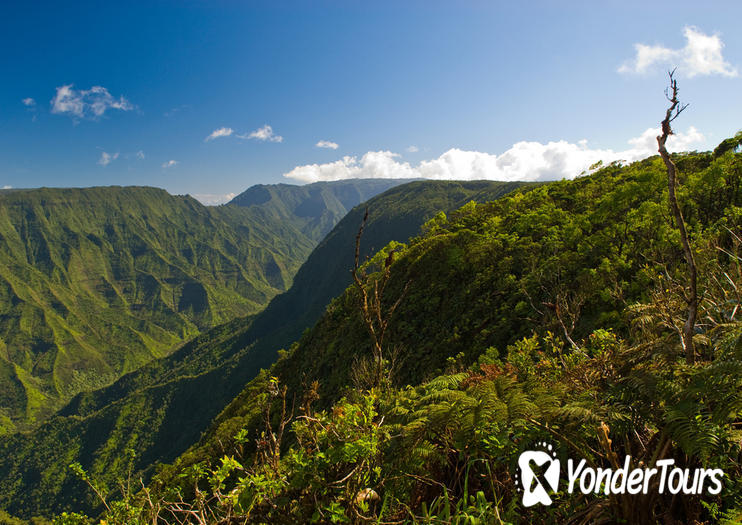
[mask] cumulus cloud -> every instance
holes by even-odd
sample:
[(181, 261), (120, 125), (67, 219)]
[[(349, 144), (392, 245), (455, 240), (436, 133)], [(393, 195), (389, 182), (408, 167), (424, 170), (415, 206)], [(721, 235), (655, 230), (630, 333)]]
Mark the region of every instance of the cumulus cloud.
[[(627, 142), (631, 145), (631, 149), (627, 150), (628, 154), (626, 160), (631, 161), (636, 160), (657, 154), (657, 141), (656, 137), (661, 134), (660, 128), (648, 128), (639, 136), (631, 139)], [(670, 136), (667, 143), (668, 151), (675, 152), (688, 151), (693, 145), (697, 145), (703, 142), (705, 138), (703, 134), (693, 126), (690, 126), (686, 132), (682, 133), (676, 133)]]
[(687, 26), (683, 31), (686, 41), (685, 47), (678, 49), (673, 49), (658, 45), (651, 46), (639, 43), (635, 44), (636, 56), (632, 59), (627, 61), (617, 69), (621, 73), (644, 73), (656, 66), (662, 66), (666, 69), (676, 67), (680, 73), (690, 77), (701, 75), (720, 75), (728, 77), (738, 77), (738, 70), (725, 60), (722, 54), (724, 44), (718, 34), (708, 35), (703, 33), (695, 27)]
[(205, 142), (207, 142), (216, 139), (216, 138), (227, 137), (233, 134), (233, 129), (226, 127), (221, 127), (216, 129), (209, 135), (205, 138)]
[(168, 160), (161, 165), (162, 168), (170, 168), (175, 167), (178, 163), (178, 161), (174, 160)]
[(116, 160), (119, 156), (118, 152), (112, 154), (106, 153), (108, 152), (103, 151), (97, 163), (98, 164), (104, 167), (110, 164), (114, 160)]
[(406, 162), (399, 162), (395, 159), (401, 155), (386, 151), (378, 151), (376, 152), (367, 152), (360, 160), (356, 157), (345, 156), (340, 160), (330, 163), (299, 166), (284, 175), (286, 177), (308, 182), (325, 181), (359, 178), (413, 178), (417, 176), (414, 169)]
[(76, 119), (86, 118), (91, 119), (96, 119), (102, 116), (109, 110), (114, 109), (124, 111), (129, 111), (135, 109), (134, 105), (124, 97), (114, 98), (105, 87), (94, 86), (87, 90), (75, 90), (72, 84), (56, 88), (56, 94), (51, 103), (51, 112), (55, 114), (66, 115)]
[(217, 205), (224, 204), (232, 200), (237, 194), (232, 192), (231, 193), (221, 194), (195, 194), (192, 196), (205, 205)]
[(8, 185), (4, 185), (2, 188), (3, 190), (7, 190), (12, 189), (12, 186)]
[(143, 151), (141, 150), (140, 150), (135, 153), (135, 157), (139, 160), (143, 160), (145, 159), (145, 155)]
[[(416, 166), (399, 160), (400, 155), (389, 151), (366, 152), (360, 159), (354, 156), (346, 156), (336, 162), (299, 166), (284, 174), (285, 177), (307, 182), (328, 181), (359, 178), (415, 178), (456, 180), (542, 181), (576, 177), (598, 161), (609, 163), (615, 161), (635, 161), (657, 153), (656, 136), (660, 134), (660, 128), (649, 128), (639, 136), (628, 141), (629, 147), (622, 151), (589, 148), (586, 139), (573, 144), (563, 140), (544, 144), (538, 142), (520, 141), (500, 155), (452, 148), (435, 159), (422, 161)], [(704, 136), (693, 126), (685, 132), (672, 135), (668, 141), (667, 148), (672, 151), (682, 151), (704, 140)]]
[(275, 134), (271, 126), (266, 124), (262, 127), (252, 132), (247, 135), (238, 135), (239, 138), (248, 139), (254, 139), (262, 141), (279, 142), (279, 143), (283, 141), (283, 137), (279, 135)]
[(27, 98), (22, 99), (22, 103), (26, 106), (29, 107), (33, 107), (36, 105), (36, 101), (32, 98), (29, 97)]
[(314, 145), (318, 148), (322, 148), (336, 150), (340, 146), (336, 143), (331, 141), (324, 140), (320, 140)]
[(409, 153), (414, 153), (419, 152), (419, 148), (417, 146), (413, 145), (410, 146), (406, 148), (406, 150)]

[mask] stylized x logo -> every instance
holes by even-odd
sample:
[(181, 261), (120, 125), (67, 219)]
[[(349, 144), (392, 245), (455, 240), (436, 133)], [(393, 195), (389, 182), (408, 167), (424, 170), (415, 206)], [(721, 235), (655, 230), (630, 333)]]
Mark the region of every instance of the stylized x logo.
[(528, 507), (537, 504), (550, 505), (552, 501), (549, 493), (557, 490), (560, 472), (560, 462), (548, 452), (540, 450), (530, 450), (522, 453), (518, 461), (523, 487), (523, 506)]

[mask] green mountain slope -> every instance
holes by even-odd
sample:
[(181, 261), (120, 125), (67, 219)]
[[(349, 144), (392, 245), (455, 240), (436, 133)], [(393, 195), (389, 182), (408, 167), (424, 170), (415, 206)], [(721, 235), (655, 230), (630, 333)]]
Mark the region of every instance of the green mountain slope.
[[(351, 281), (350, 270), (353, 265), (355, 239), (365, 211), (365, 205), (352, 210), (312, 253), (297, 273), (293, 286), (286, 292), (276, 297), (254, 321), (251, 332), (257, 340), (255, 354), (266, 354), (261, 363), (266, 367), (275, 360), (275, 349), (286, 347), (298, 339), (306, 328), (311, 327), (320, 317), (331, 300), (342, 293)], [(396, 187), (384, 193), (382, 199), (374, 199), (368, 202), (369, 217), (360, 257), (368, 257), (393, 240), (402, 242), (418, 233), (421, 225), (437, 213), (454, 211), (469, 201), (486, 202), (494, 200), (520, 187), (524, 183), (505, 183), (486, 181), (456, 182), (445, 181), (419, 181)]]
[[(79, 394), (68, 406), (33, 433), (10, 436), (0, 448), (0, 505), (19, 515), (58, 511), (84, 502), (85, 487), (70, 475), (67, 465), (75, 459), (109, 482), (122, 473), (126, 465), (120, 459), (128, 447), (138, 452), (134, 469), (150, 475), (153, 461), (169, 462), (198, 439), (203, 429), (260, 369), (274, 361), (277, 349), (292, 342), (291, 330), (300, 332), (320, 316), (327, 301), (338, 290), (343, 290), (351, 278), (344, 260), (352, 256), (353, 242), (363, 211), (359, 208), (349, 214), (314, 252), (307, 264), (324, 279), (317, 282), (308, 271), (296, 281), (288, 297), (301, 304), (292, 309), (285, 305), (245, 321), (237, 320), (206, 332), (168, 357), (154, 361), (101, 390)], [(456, 183), (446, 182), (417, 182), (395, 188), (370, 200), (368, 204), (372, 218), (366, 232), (381, 246), (392, 240), (402, 240), (419, 229), (421, 224), (442, 209), (454, 209), (474, 198), (495, 199), (519, 185), (487, 182)], [(269, 330), (267, 321), (262, 321), (260, 333), (253, 330), (262, 315), (270, 315), (275, 328)], [(293, 319), (296, 310), (309, 312), (305, 318)], [(371, 253), (371, 246), (365, 246), (366, 253)]]
[[(371, 354), (370, 338), (359, 313), (358, 293), (352, 286), (330, 305), (320, 321), (269, 370), (253, 380), (220, 415), (198, 444), (161, 472), (154, 486), (179, 487), (187, 497), (193, 486), (191, 465), (206, 465), (241, 478), (233, 505), (210, 505), (217, 514), (234, 511), (257, 522), (303, 522), (319, 513), (353, 521), (359, 515), (391, 521), (431, 515), (450, 505), (461, 515), (494, 516), (498, 507), (512, 519), (541, 523), (564, 522), (576, 514), (644, 523), (653, 514), (683, 521), (739, 502), (739, 437), (741, 376), (740, 323), (734, 319), (739, 303), (742, 215), (742, 154), (675, 156), (683, 179), (679, 193), (701, 268), (704, 319), (698, 326), (699, 364), (688, 367), (674, 325), (683, 319), (682, 284), (687, 270), (667, 205), (667, 184), (663, 163), (656, 157), (624, 167), (610, 166), (591, 176), (549, 184), (483, 205), (468, 205), (447, 217), (438, 217), (426, 224), (422, 234), (397, 254), (383, 298), (386, 310), (409, 287), (393, 317), (385, 357), (395, 361), (392, 384), (374, 390), (363, 365)], [(671, 495), (629, 503), (617, 498), (560, 497), (560, 506), (550, 511), (522, 509), (512, 477), (519, 452), (544, 439), (602, 466), (610, 466), (611, 442), (601, 441), (600, 431), (612, 437), (614, 450), (650, 461), (671, 456), (683, 466), (714, 465), (728, 470), (727, 491), (719, 498), (688, 497), (682, 506)], [(273, 432), (278, 428), (282, 397), (276, 385), (286, 385), (288, 408), (295, 408), (277, 467), (265, 425), (266, 407), (271, 407)], [(356, 495), (370, 487), (384, 504), (360, 504)], [(232, 454), (243, 466), (219, 462)], [(374, 259), (378, 265), (388, 258), (384, 252)]]
[(209, 327), (258, 311), (277, 293), (285, 290), (314, 243), (291, 227), (255, 219), (248, 208), (226, 207), (206, 208), (190, 197), (173, 196), (158, 188), (108, 187), (104, 188), (18, 190), (0, 193), (0, 430), (35, 423), (77, 392), (99, 387), (155, 358), (165, 355), (174, 345)]

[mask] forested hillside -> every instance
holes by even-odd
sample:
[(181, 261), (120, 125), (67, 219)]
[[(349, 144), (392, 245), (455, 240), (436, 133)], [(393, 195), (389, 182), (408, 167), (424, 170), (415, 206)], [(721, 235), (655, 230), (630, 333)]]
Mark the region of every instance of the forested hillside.
[[(136, 452), (135, 471), (149, 477), (156, 461), (170, 461), (194, 443), (213, 419), (263, 367), (268, 367), (275, 360), (278, 349), (289, 345), (321, 316), (327, 303), (350, 283), (349, 269), (353, 259), (353, 236), (365, 207), (359, 207), (351, 212), (314, 251), (289, 292), (274, 300), (268, 309), (248, 319), (239, 319), (205, 332), (169, 356), (154, 361), (100, 390), (80, 393), (52, 419), (33, 432), (12, 435), (0, 447), (0, 505), (19, 515), (49, 513), (94, 503), (86, 494), (84, 483), (74, 477), (67, 467), (72, 460), (78, 461), (110, 484), (125, 473), (126, 463), (121, 461), (129, 449)], [(473, 199), (487, 202), (519, 187), (518, 183), (425, 181), (396, 187), (366, 203), (373, 214), (366, 233), (375, 243), (366, 246), (363, 253), (371, 255), (373, 246), (382, 246), (393, 240), (402, 241), (418, 231), (422, 224), (441, 210), (452, 211)]]
[(254, 321), (250, 332), (256, 340), (255, 352), (266, 367), (275, 360), (277, 350), (294, 342), (321, 317), (330, 301), (342, 293), (351, 281), (350, 270), (353, 265), (355, 234), (367, 208), (370, 214), (360, 255), (367, 258), (393, 240), (402, 242), (418, 233), (422, 224), (439, 212), (454, 211), (469, 201), (480, 202), (492, 201), (521, 187), (532, 187), (528, 184), (485, 181), (454, 182), (450, 181), (418, 181), (396, 187), (350, 211), (312, 253), (298, 271), (292, 286), (288, 291), (276, 297)]
[[(742, 155), (728, 150), (674, 156), (682, 177), (679, 194), (699, 269), (700, 310), (694, 363), (688, 362), (679, 335), (687, 309), (683, 299), (687, 270), (667, 202), (667, 180), (663, 162), (657, 157), (626, 166), (613, 165), (572, 181), (555, 182), (483, 205), (468, 204), (455, 213), (436, 216), (408, 246), (389, 245), (369, 263), (378, 271), (363, 279), (368, 294), (383, 288), (380, 310), (383, 319), (398, 301), (383, 347), (383, 376), (378, 381), (368, 324), (362, 319), (358, 287), (351, 287), (330, 305), (323, 318), (267, 371), (251, 382), (219, 417), (198, 444), (159, 474), (148, 495), (167, 507), (162, 519), (202, 515), (251, 522), (459, 522), (476, 518), (485, 523), (643, 523), (736, 522), (741, 514), (742, 330), (738, 317), (742, 246)], [(646, 495), (556, 494), (552, 507), (523, 508), (516, 478), (518, 454), (546, 440), (562, 460), (585, 458), (590, 466), (610, 467), (629, 454), (635, 466), (655, 466), (660, 459), (671, 459), (681, 468), (721, 468), (724, 472), (722, 493), (675, 497), (652, 482)], [(120, 511), (150, 516), (149, 502), (129, 498)], [(378, 336), (381, 325), (373, 314), (370, 322)]]

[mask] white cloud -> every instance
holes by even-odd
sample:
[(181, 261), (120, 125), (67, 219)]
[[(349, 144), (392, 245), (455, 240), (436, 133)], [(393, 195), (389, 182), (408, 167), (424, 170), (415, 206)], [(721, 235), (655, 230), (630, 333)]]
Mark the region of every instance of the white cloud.
[(3, 190), (7, 190), (12, 189), (12, 186), (8, 185), (4, 185), (2, 188)]
[(97, 163), (98, 164), (104, 167), (108, 165), (114, 160), (116, 160), (119, 156), (119, 152), (111, 154), (103, 151)]
[(405, 149), (409, 153), (415, 153), (419, 152), (419, 148), (417, 146), (413, 145), (412, 145)]
[(128, 111), (135, 109), (134, 105), (122, 96), (117, 99), (112, 96), (105, 87), (94, 86), (87, 90), (75, 90), (71, 84), (58, 87), (54, 98), (51, 102), (51, 112), (55, 114), (67, 115), (76, 118), (86, 118), (95, 119), (104, 115), (106, 111), (113, 109)]
[(143, 160), (145, 159), (145, 155), (143, 151), (141, 150), (140, 150), (136, 152), (135, 155), (138, 160)]
[[(628, 143), (633, 147), (625, 152), (629, 154), (625, 160), (633, 161), (653, 155), (657, 153), (657, 137), (661, 132), (660, 128), (648, 128), (639, 136), (628, 140)], [(688, 151), (692, 145), (696, 145), (702, 143), (705, 139), (704, 135), (698, 130), (694, 126), (690, 126), (685, 133), (676, 133), (670, 136), (667, 143), (667, 149), (672, 152)]]
[(162, 168), (171, 168), (176, 166), (179, 162), (175, 160), (168, 160), (161, 165)]
[[(576, 177), (598, 161), (608, 163), (621, 160), (630, 162), (657, 154), (656, 136), (660, 133), (659, 129), (649, 128), (639, 136), (628, 141), (630, 147), (622, 151), (607, 149), (589, 149), (586, 140), (573, 143), (562, 141), (545, 143), (522, 141), (517, 143), (500, 155), (452, 148), (435, 159), (423, 161), (413, 167), (410, 163), (397, 160), (400, 155), (387, 151), (368, 152), (360, 158), (348, 156), (332, 163), (298, 166), (283, 176), (305, 182), (328, 181), (359, 178), (418, 178), (452, 180), (542, 181)], [(704, 137), (696, 128), (690, 127), (686, 132), (672, 135), (668, 141), (668, 149), (672, 151), (686, 150), (691, 145), (703, 141)]]
[(206, 142), (222, 137), (227, 137), (233, 134), (233, 129), (226, 127), (222, 127), (214, 130), (210, 135), (205, 138), (205, 142)]
[(283, 176), (308, 182), (325, 181), (360, 178), (413, 178), (417, 176), (411, 166), (405, 162), (400, 163), (394, 159), (400, 156), (389, 151), (379, 151), (375, 152), (368, 152), (359, 160), (355, 157), (345, 156), (340, 160), (330, 163), (298, 166)]
[(26, 106), (29, 107), (33, 107), (36, 105), (36, 101), (32, 98), (29, 97), (27, 98), (22, 99), (22, 103)]
[(651, 46), (643, 44), (635, 44), (636, 56), (619, 67), (618, 72), (623, 73), (645, 73), (656, 65), (662, 65), (665, 69), (678, 67), (678, 72), (689, 77), (701, 75), (712, 75), (716, 74), (728, 77), (738, 77), (738, 70), (725, 60), (722, 54), (724, 44), (718, 34), (706, 35), (696, 28), (691, 26), (686, 26), (683, 31), (686, 41), (685, 47), (678, 49), (672, 49), (659, 45)]
[(237, 194), (232, 192), (233, 193), (219, 194), (195, 194), (192, 196), (205, 205), (217, 205), (224, 204), (232, 200)]
[(336, 143), (331, 141), (324, 140), (320, 140), (314, 145), (318, 148), (322, 148), (336, 150), (340, 146)]
[[(236, 132), (232, 128), (226, 127), (217, 128), (203, 140), (206, 142), (219, 138), (233, 136), (243, 140), (254, 139), (262, 141), (277, 142), (283, 142), (283, 137), (282, 136), (275, 134), (271, 126), (266, 124), (262, 127), (248, 134), (241, 134)], [(326, 144), (335, 144), (321, 140), (317, 145), (321, 143)], [(319, 146), (322, 147), (332, 147), (330, 146)]]
[(271, 126), (266, 124), (262, 127), (252, 132), (247, 135), (236, 135), (240, 138), (245, 139), (255, 139), (263, 141), (278, 142), (283, 142), (283, 137), (279, 135), (275, 134)]

